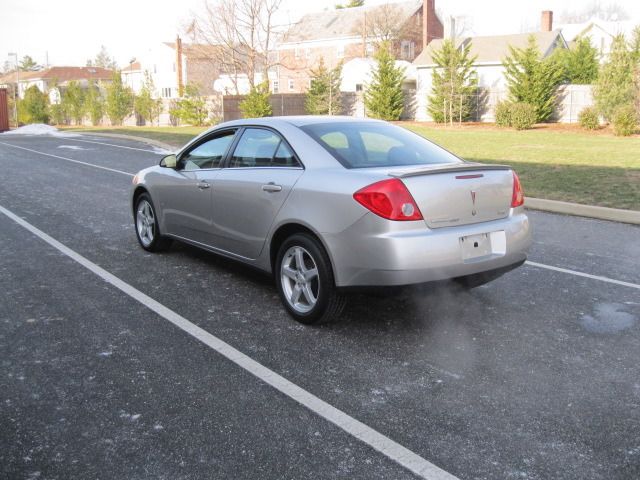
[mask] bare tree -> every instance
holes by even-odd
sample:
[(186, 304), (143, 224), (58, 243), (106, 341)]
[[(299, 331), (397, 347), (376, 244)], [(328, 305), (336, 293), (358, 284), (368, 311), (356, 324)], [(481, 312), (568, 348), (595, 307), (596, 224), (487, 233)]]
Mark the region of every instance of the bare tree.
[(272, 53), (279, 30), (274, 18), (282, 4), (282, 0), (204, 0), (204, 13), (195, 16), (186, 31), (194, 43), (210, 47), (201, 53), (223, 72), (229, 74), (237, 93), (239, 93), (238, 83), (240, 78), (246, 75), (251, 89), (256, 87), (258, 73), (262, 75), (262, 81), (268, 80), (268, 72), (277, 62)]
[(624, 7), (617, 3), (604, 4), (603, 2), (592, 2), (579, 10), (562, 12), (559, 19), (560, 23), (579, 23), (587, 21), (592, 18), (598, 18), (605, 21), (621, 21), (630, 19), (629, 14)]
[(406, 19), (401, 8), (396, 4), (383, 4), (362, 13), (362, 15), (355, 23), (353, 29), (353, 33), (360, 34), (363, 39), (363, 43), (369, 42), (377, 48), (383, 43), (392, 43), (398, 40), (404, 32)]

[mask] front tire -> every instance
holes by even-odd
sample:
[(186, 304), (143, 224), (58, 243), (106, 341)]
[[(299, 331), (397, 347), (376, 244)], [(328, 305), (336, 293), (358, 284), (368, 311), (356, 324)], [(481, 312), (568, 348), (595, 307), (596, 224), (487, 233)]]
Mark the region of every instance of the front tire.
[(345, 297), (336, 290), (335, 283), (330, 261), (326, 252), (320, 243), (313, 236), (303, 233), (292, 235), (280, 246), (274, 267), (277, 287), (282, 302), (290, 315), (296, 320), (305, 324), (316, 324), (327, 323), (339, 317), (346, 303)]
[(158, 252), (166, 249), (171, 245), (171, 240), (161, 235), (158, 225), (157, 215), (149, 193), (142, 193), (136, 200), (134, 215), (134, 223), (137, 239), (142, 248), (151, 252)]

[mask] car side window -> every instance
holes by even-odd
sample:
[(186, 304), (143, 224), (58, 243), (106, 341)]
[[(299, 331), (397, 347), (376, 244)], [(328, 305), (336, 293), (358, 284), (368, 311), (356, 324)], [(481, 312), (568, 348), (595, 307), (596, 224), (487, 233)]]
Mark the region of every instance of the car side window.
[(277, 134), (269, 130), (253, 128), (247, 128), (244, 132), (234, 151), (229, 167), (232, 168), (271, 167), (271, 166), (288, 167), (294, 167), (299, 165), (293, 153)]
[(235, 135), (235, 131), (229, 131), (204, 142), (188, 152), (181, 157), (181, 162), (183, 170), (193, 170), (215, 168), (219, 168), (225, 154)]

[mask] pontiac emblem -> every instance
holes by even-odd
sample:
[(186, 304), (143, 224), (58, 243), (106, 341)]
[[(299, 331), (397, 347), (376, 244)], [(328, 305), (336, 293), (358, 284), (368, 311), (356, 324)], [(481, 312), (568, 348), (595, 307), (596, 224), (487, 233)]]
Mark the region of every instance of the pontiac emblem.
[(470, 193), (472, 201), (473, 206), (472, 213), (471, 211), (473, 217), (474, 216), (477, 214), (476, 208), (475, 210), (476, 202), (476, 191), (471, 190)]

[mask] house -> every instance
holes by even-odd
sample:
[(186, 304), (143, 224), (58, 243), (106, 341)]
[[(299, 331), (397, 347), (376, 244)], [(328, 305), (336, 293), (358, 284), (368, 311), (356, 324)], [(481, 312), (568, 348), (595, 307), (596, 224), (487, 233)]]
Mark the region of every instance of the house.
[(604, 21), (597, 18), (593, 18), (585, 22), (570, 24), (561, 24), (556, 27), (561, 30), (564, 38), (570, 46), (580, 38), (588, 38), (592, 46), (596, 48), (600, 55), (600, 63), (605, 62), (608, 58), (613, 40), (616, 36), (622, 34), (630, 41), (636, 23), (629, 21)]
[[(374, 59), (370, 58), (355, 58), (346, 62), (343, 66), (340, 90), (343, 92), (362, 92), (366, 89), (366, 85), (372, 81), (372, 74), (376, 67), (376, 63)], [(405, 79), (404, 77), (403, 89), (407, 91), (415, 90), (416, 86), (417, 71), (415, 66), (410, 62), (403, 60), (395, 60), (395, 66), (404, 70)]]
[(179, 35), (174, 42), (163, 42), (144, 52), (133, 60), (128, 66), (124, 66), (121, 70), (123, 83), (131, 87), (135, 93), (139, 93), (145, 83), (145, 75), (148, 74), (153, 82), (158, 97), (165, 99), (175, 99), (180, 97), (183, 92), (183, 88), (188, 84), (196, 85), (201, 95), (211, 95), (215, 93), (214, 82), (220, 73), (220, 68), (215, 61), (217, 48), (209, 45), (183, 43)]
[[(467, 37), (453, 39), (458, 48), (471, 43), (470, 54), (477, 57), (473, 65), (477, 76), (480, 93), (478, 99), (479, 120), (488, 121), (493, 121), (493, 105), (507, 97), (507, 88), (505, 76), (505, 69), (502, 64), (503, 60), (510, 54), (509, 47), (518, 48), (526, 48), (530, 36), (533, 36), (543, 56), (548, 57), (556, 48), (567, 48), (567, 44), (560, 30), (551, 30), (551, 22), (547, 12), (543, 12), (543, 31), (510, 35)], [(437, 67), (433, 58), (434, 53), (441, 48), (444, 40), (434, 40), (428, 46), (413, 62), (417, 70), (416, 121), (431, 121), (427, 108), (428, 104), (428, 97), (432, 92), (432, 79), (433, 71)]]
[[(44, 93), (49, 93), (55, 87), (65, 87), (70, 81), (76, 81), (84, 88), (88, 87), (89, 82), (110, 82), (112, 77), (112, 70), (96, 67), (54, 66), (37, 71), (21, 72), (14, 72), (2, 78), (10, 78), (13, 82), (18, 84), (18, 95), (22, 99), (26, 90), (34, 85)], [(1, 81), (8, 83), (5, 79)]]
[(276, 78), (271, 81), (271, 89), (273, 93), (296, 93), (305, 92), (309, 86), (311, 69), (317, 66), (322, 57), (327, 68), (333, 68), (341, 62), (345, 63), (355, 58), (373, 56), (376, 44), (383, 40), (390, 39), (397, 56), (402, 60), (411, 61), (418, 55), (429, 42), (443, 36), (443, 26), (435, 11), (435, 0), (412, 0), (398, 3), (331, 10), (307, 15), (289, 29), (276, 49), (277, 61)]

